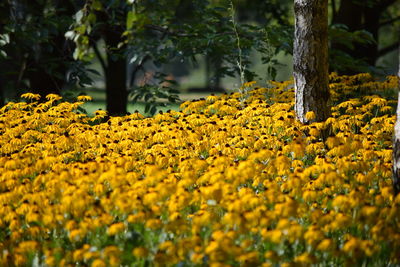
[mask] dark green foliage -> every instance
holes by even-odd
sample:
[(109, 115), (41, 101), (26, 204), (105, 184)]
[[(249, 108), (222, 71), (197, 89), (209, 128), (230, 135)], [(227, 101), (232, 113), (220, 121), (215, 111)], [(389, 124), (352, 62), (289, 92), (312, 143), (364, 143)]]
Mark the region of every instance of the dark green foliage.
[(65, 40), (64, 35), (72, 22), (72, 16), (80, 7), (77, 1), (68, 1), (61, 4), (50, 1), (1, 1), (0, 6), (0, 80), (0, 92), (10, 100), (18, 97), (26, 90), (44, 95), (51, 93), (60, 93), (64, 87), (77, 84), (86, 85), (92, 83), (88, 76), (87, 63), (74, 61), (72, 57), (73, 43)]
[(157, 111), (157, 107), (165, 107), (169, 103), (176, 103), (180, 100), (178, 94), (180, 92), (175, 89), (169, 87), (153, 85), (144, 85), (142, 86), (138, 86), (131, 90), (130, 94), (132, 98), (132, 102), (135, 103), (142, 101), (145, 102), (145, 113), (150, 115), (154, 115)]
[[(350, 53), (346, 52), (349, 50), (354, 50), (357, 45), (367, 45), (377, 43), (372, 34), (364, 30), (359, 30), (351, 32), (347, 26), (342, 24), (335, 24), (330, 27), (329, 31), (329, 35), (330, 41), (335, 43), (336, 46), (330, 48), (330, 67), (332, 71), (338, 71), (345, 72), (350, 70), (360, 72), (377, 72), (377, 69), (367, 63), (365, 59), (353, 57)], [(341, 48), (339, 50), (338, 46)]]

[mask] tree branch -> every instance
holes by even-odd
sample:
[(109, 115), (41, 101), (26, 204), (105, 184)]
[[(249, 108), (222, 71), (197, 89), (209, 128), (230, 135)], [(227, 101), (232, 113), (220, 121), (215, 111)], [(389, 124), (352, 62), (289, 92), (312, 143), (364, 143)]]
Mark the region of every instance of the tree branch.
[(150, 59), (150, 57), (147, 53), (134, 68), (131, 73), (130, 81), (129, 86), (132, 87), (137, 73), (140, 69), (143, 69), (143, 66), (146, 61)]
[(157, 25), (150, 24), (146, 24), (145, 27), (145, 28), (161, 32), (165, 34), (166, 34), (179, 37), (196, 37), (197, 35), (183, 33), (181, 32), (177, 32), (171, 31), (167, 28), (162, 27)]
[(393, 51), (394, 50), (398, 48), (399, 42), (397, 42), (393, 43), (393, 44), (381, 49), (378, 51), (378, 55), (379, 57), (383, 56), (388, 53)]
[(337, 15), (336, 3), (335, 1), (337, 0), (331, 0), (332, 16), (332, 21), (335, 21), (335, 19)]
[(93, 48), (97, 58), (98, 58), (103, 69), (104, 73), (105, 73), (107, 68), (107, 64), (105, 62), (104, 58), (102, 57), (100, 52), (98, 48), (96, 43), (94, 42), (93, 41), (92, 46)]
[[(149, 29), (161, 32), (172, 36), (181, 37), (199, 37), (199, 35), (197, 34), (189, 34), (182, 32), (180, 32), (172, 31), (167, 28), (165, 28), (161, 26), (150, 24), (146, 24), (144, 27)], [(233, 32), (226, 32), (216, 33), (216, 35), (236, 35), (236, 33), (232, 31)]]
[(389, 6), (395, 3), (397, 1), (395, 0), (383, 0), (378, 3), (379, 8), (384, 9), (385, 9)]
[(379, 24), (379, 27), (381, 27), (392, 23), (398, 20), (400, 20), (400, 16), (393, 18), (383, 22)]

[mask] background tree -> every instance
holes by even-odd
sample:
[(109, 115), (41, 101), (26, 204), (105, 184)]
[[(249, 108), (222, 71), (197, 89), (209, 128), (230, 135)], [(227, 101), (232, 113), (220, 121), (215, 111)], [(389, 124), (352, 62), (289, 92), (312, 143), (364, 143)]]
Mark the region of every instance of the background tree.
[[(311, 121), (322, 121), (328, 118), (330, 111), (328, 104), (329, 97), (328, 76), (328, 2), (325, 0), (294, 0), (295, 24), (294, 48), (293, 53), (293, 73), (295, 81), (295, 110), (297, 118), (303, 123), (308, 123)], [(305, 115), (309, 112), (315, 112), (315, 117)]]
[(24, 1), (14, 0), (12, 1), (1, 1), (0, 6), (0, 25), (1, 35), (0, 48), (2, 52), (0, 63), (0, 90), (3, 97), (7, 94), (12, 98), (27, 90), (44, 96), (50, 93), (60, 94), (63, 87), (76, 83), (85, 84), (89, 81), (83, 64), (72, 59), (73, 43), (66, 40), (64, 35), (72, 22), (72, 16), (80, 7), (79, 1), (58, 1), (54, 0), (40, 1)]
[[(268, 29), (255, 25), (241, 24), (233, 30), (231, 1), (217, 1), (213, 2), (196, 0), (185, 0), (179, 1), (173, 0), (132, 2), (127, 4), (117, 1), (95, 0), (89, 2), (75, 15), (76, 21), (75, 25), (66, 35), (76, 43), (75, 57), (82, 60), (91, 59), (90, 52), (92, 47), (102, 63), (103, 69), (107, 69), (109, 56), (102, 60), (96, 46), (99, 39), (105, 39), (104, 29), (113, 29), (109, 23), (120, 25), (119, 30), (112, 30), (121, 38), (111, 46), (106, 45), (106, 51), (112, 46), (113, 57), (124, 58), (134, 65), (130, 74), (131, 93), (135, 102), (142, 98), (149, 103), (155, 104), (157, 98), (175, 99), (172, 88), (163, 88), (164, 81), (168, 78), (168, 73), (163, 73), (163, 68), (171, 62), (190, 62), (196, 64), (198, 55), (215, 57), (215, 62), (218, 62), (217, 77), (228, 75), (233, 77), (238, 74), (242, 76), (247, 80), (253, 80), (256, 74), (249, 69), (251, 63), (250, 56), (254, 49), (266, 55), (271, 49), (271, 42), (269, 42), (267, 33)], [(134, 82), (139, 71), (146, 68), (146, 64), (154, 66), (155, 74), (151, 84), (146, 84), (140, 87), (135, 86)], [(116, 90), (120, 92), (115, 99), (120, 99), (118, 103), (123, 106), (120, 111), (109, 110), (111, 114), (122, 113), (126, 110), (126, 101), (121, 100), (126, 94), (122, 84), (106, 90), (108, 94)], [(125, 11), (102, 20), (100, 14), (112, 14), (116, 2), (120, 3), (119, 9)], [(271, 55), (264, 57), (264, 62), (268, 62)], [(107, 87), (115, 83), (106, 81)], [(112, 97), (107, 97), (107, 101), (114, 101)], [(111, 79), (112, 75), (106, 75), (106, 79)], [(237, 41), (238, 35), (240, 39), (240, 48)], [(125, 81), (121, 75), (119, 81)], [(150, 110), (155, 112), (154, 105)], [(277, 32), (278, 26), (273, 30)], [(125, 9), (128, 4), (129, 10)]]
[[(0, 103), (13, 99), (25, 90), (40, 92), (44, 95), (49, 92), (65, 93), (61, 89), (90, 84), (87, 65), (94, 58), (87, 55), (97, 54), (103, 66), (109, 102), (107, 108), (114, 114), (126, 113), (127, 96), (131, 95), (135, 101), (144, 100), (151, 104), (149, 110), (155, 111), (154, 106), (159, 103), (159, 98), (174, 100), (176, 94), (173, 88), (165, 88), (163, 81), (170, 78), (170, 73), (182, 73), (179, 69), (184, 69), (188, 73), (190, 65), (197, 66), (199, 58), (207, 57), (208, 67), (207, 83), (209, 87), (217, 87), (222, 77), (243, 75), (247, 81), (258, 78), (252, 67), (256, 50), (265, 65), (265, 72), (259, 76), (263, 80), (273, 77), (279, 63), (275, 56), (281, 51), (292, 53), (293, 17), (290, 13), (293, 1), (232, 0), (234, 9), (238, 35), (233, 31), (231, 0), (202, 1), (198, 0), (125, 1), (97, 0), (88, 1), (76, 0), (63, 1), (55, 0), (32, 1), (10, 0), (0, 2), (0, 93)], [(330, 37), (332, 45), (330, 51), (331, 70), (347, 73), (377, 70), (366, 62), (370, 53), (360, 47), (376, 45), (378, 57), (393, 49), (393, 42), (398, 41), (394, 29), (400, 25), (400, 2), (389, 0), (360, 1), (356, 0), (331, 0), (331, 20)], [(150, 84), (139, 86), (137, 81), (150, 71), (155, 72)], [(368, 18), (375, 9), (379, 11), (379, 21)], [(67, 33), (67, 37), (74, 42), (65, 41), (64, 34), (70, 24), (74, 24)], [(75, 55), (79, 60), (73, 60), (74, 43), (78, 46)], [(351, 10), (359, 15), (349, 15), (350, 5), (357, 6)], [(241, 55), (242, 68), (238, 67), (239, 50)], [(237, 44), (237, 36), (240, 36), (240, 50)], [(385, 30), (385, 35), (378, 33)]]
[[(332, 69), (343, 74), (352, 74), (360, 72), (378, 72), (376, 65), (378, 59), (388, 53), (396, 50), (399, 39), (396, 29), (399, 27), (400, 17), (399, 11), (400, 3), (395, 0), (368, 0), (364, 1), (352, 0), (341, 0), (339, 1), (331, 0), (331, 8), (332, 12), (331, 23), (332, 24), (331, 35), (332, 51), (331, 55)], [(391, 39), (389, 44), (383, 45), (380, 34), (384, 29), (386, 38)]]
[[(106, 108), (110, 115), (123, 115), (127, 113), (128, 92), (127, 83), (127, 63), (126, 46), (123, 35), (126, 29), (126, 19), (128, 7), (124, 1), (100, 1), (91, 6), (95, 10), (91, 14), (95, 16), (96, 22), (95, 29), (89, 41), (95, 52), (102, 66), (105, 75), (106, 103)], [(105, 43), (105, 58), (100, 52), (97, 46), (100, 37)]]

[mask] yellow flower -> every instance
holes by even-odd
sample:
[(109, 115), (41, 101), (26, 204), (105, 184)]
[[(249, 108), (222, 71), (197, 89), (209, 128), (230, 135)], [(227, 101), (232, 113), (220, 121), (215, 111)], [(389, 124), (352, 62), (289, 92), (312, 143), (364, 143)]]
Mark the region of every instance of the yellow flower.
[(56, 266), (56, 258), (52, 256), (46, 256), (45, 261), (46, 266)]
[(87, 102), (88, 101), (92, 101), (92, 97), (87, 95), (80, 95), (82, 96), (78, 96), (77, 99), (79, 101)]
[(146, 248), (142, 247), (137, 247), (135, 248), (134, 248), (132, 252), (135, 257), (138, 258), (143, 258), (147, 257), (148, 254), (148, 250)]
[(123, 222), (118, 222), (120, 223), (115, 223), (108, 227), (107, 232), (108, 235), (113, 236), (122, 232), (125, 230), (125, 226)]
[(350, 237), (350, 238), (344, 245), (342, 249), (343, 251), (351, 256), (355, 257), (359, 256), (360, 248), (361, 248), (361, 244), (360, 240), (354, 237)]
[(116, 246), (111, 245), (104, 248), (104, 254), (106, 257), (119, 256), (121, 252), (119, 248)]
[(206, 98), (207, 103), (213, 103), (219, 99), (219, 97), (213, 94), (212, 94)]
[(105, 267), (107, 266), (105, 262), (103, 260), (99, 259), (96, 259), (92, 262), (91, 267)]
[(102, 110), (98, 110), (93, 113), (97, 116), (95, 117), (103, 117), (107, 116), (107, 111)]
[(282, 242), (283, 241), (283, 237), (282, 232), (281, 230), (270, 230), (269, 232), (268, 230), (267, 238), (272, 242), (278, 244)]
[(265, 251), (264, 257), (267, 259), (271, 260), (272, 262), (276, 262), (280, 261), (280, 257), (279, 256), (275, 251), (270, 250), (266, 252)]
[(324, 239), (324, 235), (322, 231), (316, 226), (310, 226), (305, 233), (304, 236), (305, 241), (310, 245), (314, 247), (315, 246), (321, 241)]
[(255, 85), (256, 83), (256, 81), (249, 81), (251, 82), (247, 82), (242, 85), (245, 87), (251, 87)]
[[(368, 257), (372, 265), (377, 261), (396, 263), (400, 245), (399, 225), (395, 222), (399, 211), (400, 196), (394, 197), (391, 178), (392, 134), (396, 118), (389, 110), (398, 100), (377, 96), (396, 83), (392, 77), (386, 82), (375, 81), (371, 75), (341, 76), (333, 73), (330, 88), (332, 92), (332, 115), (326, 122), (303, 125), (295, 119), (293, 81), (272, 82), (273, 88), (249, 89), (243, 102), (239, 92), (182, 103), (183, 111), (164, 112), (147, 118), (137, 112), (127, 116), (106, 118), (107, 111), (98, 111), (92, 118), (75, 111), (89, 97), (81, 96), (75, 103), (57, 102), (59, 96), (49, 94), (45, 103), (37, 103), (38, 95), (27, 94), (28, 103), (9, 103), (0, 110), (0, 227), (10, 231), (7, 242), (0, 244), (0, 266), (29, 265), (27, 253), (40, 253), (48, 265), (66, 266), (71, 261), (84, 264), (97, 263), (101, 266), (117, 266), (121, 265), (119, 241), (128, 227), (144, 238), (150, 232), (161, 232), (160, 240), (155, 239), (132, 250), (132, 256), (140, 260), (149, 256), (148, 245), (157, 250), (151, 256), (157, 266), (174, 265), (189, 259), (198, 264), (221, 266), (229, 264), (246, 266), (261, 265), (258, 260), (265, 258), (267, 264), (280, 264), (284, 266), (306, 266), (334, 259), (346, 263), (347, 258)], [(96, 236), (96, 229), (107, 229), (108, 245), (97, 248), (81, 242)], [(48, 249), (53, 237), (68, 235), (73, 245), (61, 249)], [(379, 259), (381, 242), (391, 254), (385, 259)], [(296, 254), (289, 260), (285, 244), (295, 247)], [(320, 133), (329, 126), (331, 131), (327, 140), (320, 139)], [(348, 99), (360, 91), (367, 96)], [(317, 114), (310, 112), (306, 116), (312, 121)], [(261, 234), (262, 241), (250, 236)], [(64, 255), (62, 260), (54, 255)], [(245, 85), (252, 88), (253, 82)], [(269, 250), (261, 256), (263, 249)]]
[(301, 264), (310, 265), (315, 263), (316, 261), (316, 257), (307, 252), (304, 253), (295, 257), (294, 262)]
[(18, 247), (21, 252), (24, 253), (33, 252), (38, 249), (39, 244), (35, 241), (24, 241), (20, 243)]
[(203, 262), (204, 254), (198, 253), (194, 253), (190, 256), (192, 257), (190, 258), (193, 263), (197, 264), (201, 264)]
[(361, 248), (366, 256), (370, 257), (374, 255), (375, 253), (379, 251), (380, 247), (376, 245), (378, 244), (374, 244), (373, 241), (369, 240), (362, 240), (361, 243)]
[(77, 242), (81, 240), (84, 236), (84, 235), (83, 231), (79, 229), (75, 229), (75, 230), (70, 231), (69, 235), (69, 239), (73, 242)]
[(57, 101), (62, 99), (62, 97), (56, 94), (48, 94), (47, 96), (46, 94), (46, 99), (50, 101)]
[(146, 221), (146, 227), (147, 227), (154, 230), (158, 229), (162, 226), (162, 222), (158, 219), (150, 219)]
[(317, 250), (326, 251), (328, 251), (332, 249), (334, 244), (332, 240), (330, 239), (324, 239), (318, 244), (317, 249)]
[(21, 97), (24, 98), (32, 100), (38, 100), (40, 99), (40, 95), (38, 94), (28, 93), (24, 93), (26, 94), (22, 94)]
[(73, 252), (72, 256), (74, 261), (78, 262), (83, 260), (84, 258), (84, 253), (87, 251), (84, 249), (78, 249), (74, 251)]
[(315, 113), (313, 112), (315, 111), (310, 111), (306, 113), (305, 116), (308, 121), (311, 121), (315, 119), (316, 117)]
[(27, 262), (27, 258), (24, 255), (17, 253), (14, 256), (14, 264), (12, 265), (17, 266), (26, 266)]

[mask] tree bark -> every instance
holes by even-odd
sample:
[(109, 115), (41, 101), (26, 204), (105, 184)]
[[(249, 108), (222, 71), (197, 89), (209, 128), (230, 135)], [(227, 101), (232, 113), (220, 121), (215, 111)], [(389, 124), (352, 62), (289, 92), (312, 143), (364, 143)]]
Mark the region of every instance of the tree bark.
[(1, 78), (0, 76), (0, 108), (4, 106), (5, 104), (4, 88), (2, 79)]
[[(396, 115), (396, 121), (394, 131), (393, 153), (393, 184), (394, 194), (397, 195), (400, 191), (400, 92), (398, 94), (398, 103)], [(398, 87), (400, 91), (400, 44), (399, 45), (399, 65), (398, 76), (399, 82)]]
[(125, 46), (118, 47), (119, 43), (122, 42), (122, 29), (112, 28), (112, 27), (106, 31), (104, 35), (105, 45), (106, 43), (107, 65), (105, 70), (106, 90), (106, 104), (108, 113), (112, 116), (119, 115), (125, 115), (127, 112), (127, 99), (128, 95), (127, 88), (127, 66), (125, 54)]
[[(293, 57), (293, 65), (295, 85), (295, 110), (297, 118), (303, 123), (308, 123), (312, 121), (324, 121), (330, 116), (330, 109), (327, 103), (329, 99), (329, 95), (328, 58), (328, 0), (294, 0), (295, 22), (295, 33)], [(311, 111), (315, 112), (315, 119), (311, 120), (306, 118), (306, 113)]]
[(112, 58), (108, 60), (107, 68), (105, 73), (106, 79), (106, 86), (107, 110), (110, 115), (125, 115), (127, 112), (127, 99), (126, 74), (126, 62), (125, 58), (112, 59)]

